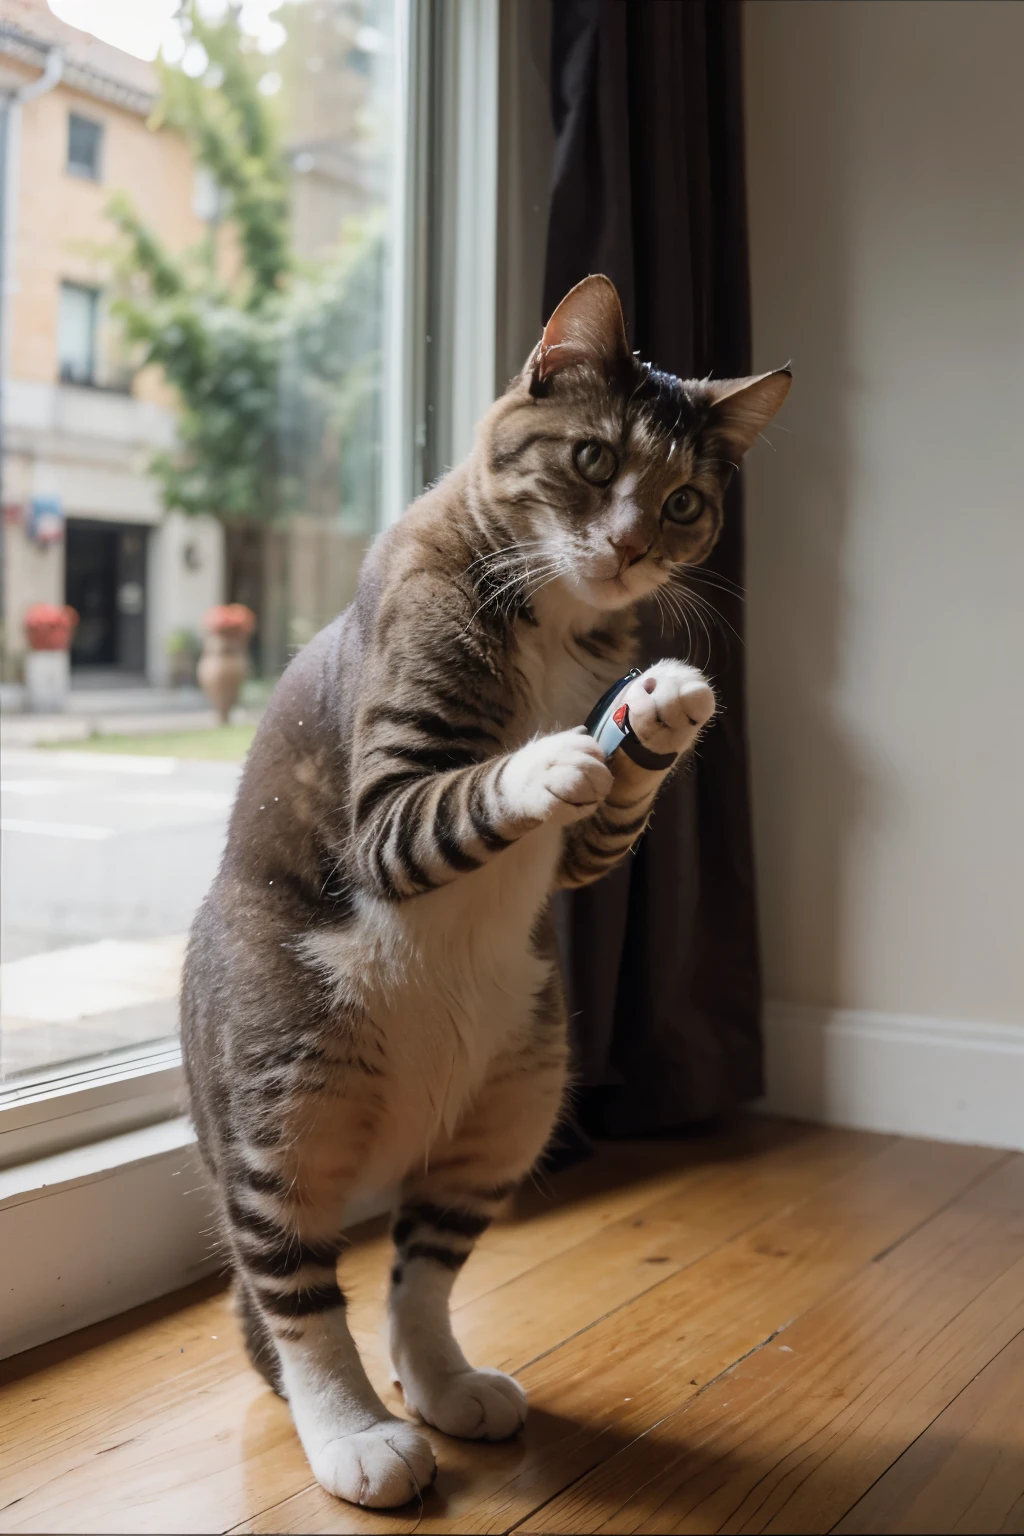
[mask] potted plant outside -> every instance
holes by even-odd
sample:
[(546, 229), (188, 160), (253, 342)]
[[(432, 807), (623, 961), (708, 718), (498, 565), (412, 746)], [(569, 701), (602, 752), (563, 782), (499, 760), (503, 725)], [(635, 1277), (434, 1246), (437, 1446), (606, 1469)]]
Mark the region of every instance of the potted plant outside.
[(24, 627), (29, 649), (25, 659), (25, 683), (29, 710), (39, 713), (58, 713), (64, 711), (70, 680), (70, 661), (69, 654), (72, 638), (79, 621), (77, 612), (68, 605), (37, 603), (29, 606), (24, 619)]
[(168, 684), (173, 688), (183, 688), (195, 686), (197, 664), (202, 644), (194, 632), (185, 628), (179, 628), (169, 634), (164, 643), (164, 651), (168, 664)]
[(206, 612), (203, 622), (204, 637), (201, 657), (197, 667), (197, 678), (202, 689), (220, 717), (221, 723), (227, 723), (248, 670), (248, 643), (255, 629), (256, 621), (252, 610), (240, 602), (215, 606)]

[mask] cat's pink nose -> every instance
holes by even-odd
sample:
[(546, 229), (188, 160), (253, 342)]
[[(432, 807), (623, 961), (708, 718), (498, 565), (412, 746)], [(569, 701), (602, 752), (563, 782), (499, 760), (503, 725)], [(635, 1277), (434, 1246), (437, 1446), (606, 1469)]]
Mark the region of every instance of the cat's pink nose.
[(620, 573), (643, 557), (649, 550), (651, 544), (642, 542), (638, 535), (625, 534), (615, 538), (609, 538), (609, 542), (620, 558)]

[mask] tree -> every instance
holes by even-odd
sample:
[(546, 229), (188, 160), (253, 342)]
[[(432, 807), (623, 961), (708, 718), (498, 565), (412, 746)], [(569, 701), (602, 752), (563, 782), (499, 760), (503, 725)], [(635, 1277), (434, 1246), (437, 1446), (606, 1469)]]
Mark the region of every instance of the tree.
[(226, 523), (277, 523), (302, 506), (336, 508), (354, 492), (365, 521), (375, 505), (381, 355), (377, 333), (382, 299), (382, 246), (379, 228), (371, 218), (355, 222), (345, 233), (337, 259), (316, 271), (300, 269), (291, 250), (286, 166), (272, 104), (259, 92), (257, 67), (232, 9), (217, 25), (205, 22), (192, 5), (182, 21), (211, 61), (201, 80), (162, 64), (162, 97), (156, 121), (183, 133), (216, 185), (225, 206), (237, 253), (228, 264), (219, 259), (216, 225), (200, 248), (178, 255), (167, 250), (124, 195), (114, 199), (109, 212), (122, 238), (119, 295), (113, 307), (141, 364), (158, 366), (180, 399), (178, 445), (151, 461), (166, 510), (213, 514)]

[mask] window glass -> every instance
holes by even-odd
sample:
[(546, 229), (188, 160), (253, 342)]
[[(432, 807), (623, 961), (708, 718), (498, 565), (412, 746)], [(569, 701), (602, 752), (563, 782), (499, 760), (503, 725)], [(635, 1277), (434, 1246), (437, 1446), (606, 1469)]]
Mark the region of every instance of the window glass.
[[(404, 111), (394, 83), (392, 0), (247, 0), (246, 5), (186, 4), (178, 14), (162, 0), (113, 7), (101, 0), (26, 0), (24, 25), (65, 48), (64, 77), (23, 105), (4, 314), (2, 727), (3, 867), (0, 1074), (6, 1078), (173, 1036), (185, 934), (217, 866), (245, 751), (272, 685), (291, 655), (350, 601), (364, 548), (379, 525), (392, 152)], [(247, 676), (234, 706), (199, 664), (215, 631), (244, 657)], [(66, 176), (52, 149), (68, 124), (67, 168), (105, 183), (93, 190)], [(94, 91), (102, 130), (83, 99)]]
[(82, 384), (92, 383), (95, 376), (98, 302), (99, 296), (95, 289), (65, 282), (60, 285), (60, 292), (57, 343), (57, 356), (60, 379), (66, 382)]
[(101, 174), (100, 160), (103, 131), (102, 124), (70, 112), (68, 119), (68, 141), (67, 168), (70, 173), (99, 181)]

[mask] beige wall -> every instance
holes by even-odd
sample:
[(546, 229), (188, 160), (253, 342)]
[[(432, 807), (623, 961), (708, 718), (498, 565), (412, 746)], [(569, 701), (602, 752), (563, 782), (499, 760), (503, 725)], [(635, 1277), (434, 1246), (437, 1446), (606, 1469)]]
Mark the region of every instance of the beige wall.
[[(109, 262), (103, 252), (111, 247), (115, 231), (104, 213), (114, 191), (126, 190), (145, 220), (174, 251), (199, 240), (204, 228), (193, 212), (194, 172), (190, 153), (184, 141), (169, 132), (154, 133), (140, 117), (60, 86), (26, 105), (22, 117), (15, 285), (9, 308), (11, 335), (8, 368), (13, 379), (53, 383), (57, 376), (57, 322), (60, 282), (65, 279), (103, 287), (109, 276)], [(102, 181), (94, 182), (66, 173), (67, 125), (70, 110), (103, 124)], [(156, 377), (141, 377), (132, 391), (141, 398), (167, 398)]]
[(756, 363), (762, 368), (794, 358), (795, 386), (770, 450), (759, 448), (749, 466), (749, 659), (756, 823), (767, 993), (781, 1000), (979, 1021), (1024, 1023), (1024, 92), (1024, 5), (976, 0), (810, 4), (759, 0), (746, 6), (747, 117)]
[(225, 545), (223, 527), (211, 516), (186, 516), (179, 512), (169, 512), (150, 534), (147, 553), (147, 675), (150, 682), (161, 686), (170, 682), (170, 662), (165, 650), (165, 641), (175, 630), (186, 629), (200, 636), (204, 612), (223, 598)]

